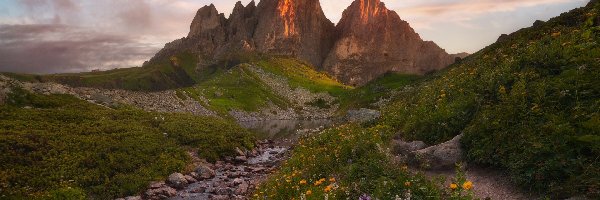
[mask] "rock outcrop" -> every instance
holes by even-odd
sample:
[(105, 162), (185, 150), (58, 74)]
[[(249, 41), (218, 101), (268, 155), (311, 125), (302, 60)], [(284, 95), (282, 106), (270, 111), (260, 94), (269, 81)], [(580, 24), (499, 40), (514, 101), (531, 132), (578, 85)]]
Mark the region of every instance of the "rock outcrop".
[(334, 40), (334, 25), (330, 20), (326, 18), (318, 0), (263, 0), (259, 3), (257, 14), (259, 20), (254, 37), (258, 50), (262, 52), (273, 54), (293, 56), (309, 62), (313, 65), (320, 66), (333, 44)]
[(149, 61), (144, 65), (152, 65), (179, 53), (186, 52), (197, 54), (200, 62), (212, 61), (227, 58), (246, 52), (258, 52), (273, 55), (293, 56), (325, 70), (347, 84), (362, 85), (387, 72), (396, 72), (416, 74), (423, 74), (446, 67), (454, 62), (455, 58), (433, 42), (423, 41), (415, 31), (393, 11), (387, 9), (380, 0), (355, 0), (344, 12), (341, 20), (336, 27), (325, 15), (318, 0), (262, 0), (257, 6), (254, 1), (245, 6), (237, 2), (229, 18), (218, 12), (214, 5), (206, 6), (199, 9), (191, 25), (188, 36), (169, 43)]
[(407, 22), (402, 20), (396, 12), (387, 9), (384, 3), (377, 0), (355, 0), (344, 12), (341, 19), (336, 28), (339, 34), (339, 38), (322, 66), (330, 73), (347, 84), (361, 85), (389, 71), (415, 74), (422, 74), (443, 68), (453, 63), (455, 58), (448, 54), (433, 42), (429, 41), (423, 41)]

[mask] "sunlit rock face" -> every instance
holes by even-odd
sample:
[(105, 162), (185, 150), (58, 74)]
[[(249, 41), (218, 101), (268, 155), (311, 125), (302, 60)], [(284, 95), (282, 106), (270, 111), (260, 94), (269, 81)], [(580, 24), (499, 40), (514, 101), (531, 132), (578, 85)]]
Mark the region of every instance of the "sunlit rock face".
[(453, 62), (454, 58), (447, 53), (433, 42), (425, 42), (420, 37), (410, 26), (406, 21), (401, 20), (397, 13), (386, 8), (385, 4), (377, 0), (355, 0), (343, 13), (342, 18), (336, 27), (339, 37), (323, 64), (323, 66), (328, 72), (347, 84), (362, 85), (390, 71), (414, 74), (424, 74), (428, 72), (446, 67)]
[(259, 21), (254, 37), (258, 50), (262, 52), (274, 54), (295, 56), (316, 66), (320, 66), (334, 43), (334, 24), (326, 18), (318, 0), (263, 0), (259, 3), (257, 14)]
[(423, 41), (415, 31), (393, 11), (387, 9), (384, 3), (379, 0), (355, 0), (343, 13), (342, 19), (336, 26), (326, 18), (318, 0), (261, 0), (257, 6), (254, 1), (245, 6), (241, 2), (237, 2), (231, 15), (227, 18), (216, 10), (214, 5), (206, 6), (199, 9), (190, 27), (190, 31), (187, 37), (169, 43), (148, 62), (148, 64), (156, 63), (180, 52), (190, 52), (199, 55), (201, 62), (234, 56), (241, 51), (253, 51), (275, 55), (284, 55), (293, 56), (325, 70), (347, 84), (362, 85), (387, 72), (398, 72), (416, 74), (422, 74), (445, 67), (454, 62), (454, 56), (449, 55), (434, 43)]

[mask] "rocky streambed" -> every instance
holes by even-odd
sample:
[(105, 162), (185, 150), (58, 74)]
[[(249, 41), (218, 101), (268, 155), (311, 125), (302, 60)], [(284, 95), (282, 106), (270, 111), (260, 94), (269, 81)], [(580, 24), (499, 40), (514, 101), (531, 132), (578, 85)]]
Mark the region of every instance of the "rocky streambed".
[(260, 138), (270, 138), (257, 141), (254, 150), (245, 150), (237, 148), (235, 157), (229, 157), (215, 163), (209, 163), (197, 157), (194, 151), (189, 152), (196, 168), (189, 173), (173, 173), (166, 180), (152, 183), (148, 187), (141, 195), (122, 198), (117, 200), (139, 200), (146, 199), (155, 200), (159, 199), (186, 200), (241, 199), (239, 200), (249, 199), (258, 185), (280, 166), (281, 162), (288, 158), (289, 152), (300, 136), (319, 132), (332, 123), (328, 121), (284, 120), (275, 120), (271, 121), (263, 121), (244, 125), (245, 127), (258, 133)]
[(142, 195), (123, 198), (117, 200), (165, 199), (180, 200), (204, 200), (249, 199), (249, 195), (256, 189), (257, 185), (279, 166), (280, 162), (286, 158), (290, 147), (278, 146), (274, 141), (268, 140), (258, 141), (256, 149), (244, 151), (236, 148), (238, 155), (213, 164), (204, 162), (200, 164), (192, 172), (184, 174), (180, 173), (173, 173), (164, 181), (151, 183), (146, 191)]

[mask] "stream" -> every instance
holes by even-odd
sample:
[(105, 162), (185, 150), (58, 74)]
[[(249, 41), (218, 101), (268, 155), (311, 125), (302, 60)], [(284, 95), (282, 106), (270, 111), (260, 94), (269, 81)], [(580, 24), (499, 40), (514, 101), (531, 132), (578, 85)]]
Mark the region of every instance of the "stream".
[(154, 183), (144, 194), (141, 198), (146, 199), (196, 200), (215, 199), (248, 199), (248, 195), (252, 194), (256, 187), (278, 168), (281, 162), (289, 157), (288, 151), (302, 135), (322, 130), (335, 124), (333, 120), (271, 120), (265, 121), (243, 122), (242, 126), (257, 134), (258, 140), (255, 149), (249, 150), (237, 149), (237, 156), (213, 163), (205, 163), (198, 166), (195, 171), (185, 175), (181, 174), (173, 175), (164, 182)]

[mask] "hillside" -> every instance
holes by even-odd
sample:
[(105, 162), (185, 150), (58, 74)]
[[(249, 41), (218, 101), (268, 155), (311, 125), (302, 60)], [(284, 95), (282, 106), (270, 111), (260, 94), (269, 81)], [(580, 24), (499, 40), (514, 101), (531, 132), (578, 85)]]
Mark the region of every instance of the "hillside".
[[(102, 96), (101, 101), (111, 102), (115, 101), (155, 111), (166, 111), (177, 112), (184, 111), (177, 105), (167, 105), (163, 100), (175, 92), (176, 98), (171, 102), (180, 102), (187, 111), (198, 114), (215, 112), (220, 116), (237, 119), (239, 121), (270, 119), (329, 118), (335, 115), (339, 105), (339, 99), (351, 91), (353, 87), (348, 87), (306, 63), (290, 57), (277, 57), (253, 54), (246, 54), (210, 63), (200, 64), (189, 52), (170, 57), (168, 62), (140, 68), (117, 69), (108, 71), (73, 74), (31, 75), (4, 73), (8, 77), (48, 87), (51, 82), (65, 84), (69, 93), (84, 99), (98, 101), (98, 96)], [(146, 94), (157, 94), (155, 98), (144, 100), (139, 96)], [(160, 104), (160, 106), (150, 104)]]
[(466, 156), (470, 162), (498, 167), (509, 171), (513, 180), (524, 187), (550, 195), (554, 198), (564, 198), (580, 193), (598, 197), (600, 190), (600, 162), (597, 157), (600, 153), (600, 87), (600, 20), (599, 15), (600, 7), (599, 3), (590, 3), (587, 7), (574, 10), (545, 22), (538, 22), (533, 26), (502, 37), (494, 44), (420, 83), (397, 94), (395, 100), (385, 108), (382, 123), (398, 131), (399, 136), (411, 140), (420, 140), (430, 144), (437, 144), (450, 139), (459, 134), (464, 134), (463, 144), (467, 152)]
[(7, 81), (0, 76), (0, 86), (2, 93), (8, 89), (8, 96), (0, 106), (0, 162), (0, 199), (107, 199), (136, 194), (147, 186), (149, 182), (162, 179), (175, 171), (180, 171), (192, 164), (189, 152), (195, 152), (203, 158), (214, 160), (233, 155), (236, 147), (252, 148), (254, 144), (254, 135), (232, 122), (214, 117), (202, 117), (185, 114), (146, 112), (127, 105), (101, 106), (64, 94), (42, 95), (26, 90), (19, 82)]

